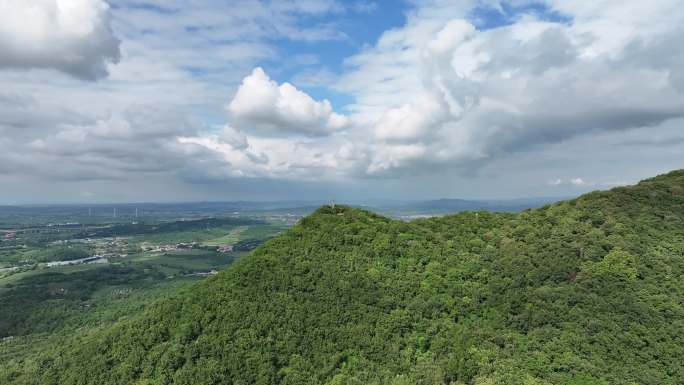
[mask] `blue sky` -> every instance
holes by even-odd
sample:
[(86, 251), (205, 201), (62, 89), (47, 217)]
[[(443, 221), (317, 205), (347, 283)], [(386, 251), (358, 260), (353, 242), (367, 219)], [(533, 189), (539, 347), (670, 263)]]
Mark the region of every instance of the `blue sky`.
[[(345, 59), (372, 45), (388, 30), (402, 27), (406, 20), (406, 14), (414, 10), (412, 4), (399, 0), (359, 2), (348, 11), (324, 15), (320, 17), (310, 17), (302, 19), (302, 24), (312, 26), (323, 24), (334, 24), (336, 29), (345, 36), (337, 40), (306, 42), (283, 39), (275, 39), (278, 49), (286, 56), (311, 56), (317, 60), (309, 65), (283, 65), (283, 61), (263, 62), (262, 67), (279, 83), (296, 81), (296, 77), (305, 67), (325, 69), (338, 74), (345, 71)], [(535, 14), (539, 19), (562, 23), (570, 23), (570, 17), (552, 9), (543, 3), (532, 2), (527, 4), (511, 5), (504, 3), (497, 5), (482, 4), (473, 8), (467, 16), (481, 31), (513, 24), (522, 15)], [(317, 99), (327, 98), (337, 107), (342, 109), (353, 101), (352, 97), (323, 86), (312, 86), (306, 85), (301, 88)]]
[[(405, 13), (411, 9), (410, 5), (400, 0), (386, 1), (360, 1), (345, 12), (337, 12), (329, 14), (304, 17), (301, 21), (302, 25), (313, 27), (317, 25), (326, 24), (334, 25), (335, 30), (340, 32), (343, 36), (338, 39), (322, 41), (301, 41), (284, 38), (275, 38), (274, 42), (277, 46), (278, 51), (285, 57), (300, 56), (310, 56), (312, 63), (285, 65), (282, 60), (266, 61), (260, 64), (278, 83), (296, 81), (296, 76), (306, 69), (317, 70), (326, 70), (336, 74), (341, 74), (344, 70), (345, 59), (355, 54), (367, 46), (374, 44), (386, 30), (401, 27), (405, 21)], [(322, 85), (316, 86), (306, 85), (301, 88), (317, 100), (327, 98), (335, 106), (342, 109), (353, 101), (352, 97)]]
[(0, 175), (0, 203), (150, 201), (260, 199), (362, 199), (500, 198), (571, 195), (628, 184), (684, 165), (684, 50), (680, 42), (684, 29), (684, 11), (678, 1), (480, 0), (339, 1), (335, 0), (59, 0), (37, 3), (8, 0), (0, 3)]

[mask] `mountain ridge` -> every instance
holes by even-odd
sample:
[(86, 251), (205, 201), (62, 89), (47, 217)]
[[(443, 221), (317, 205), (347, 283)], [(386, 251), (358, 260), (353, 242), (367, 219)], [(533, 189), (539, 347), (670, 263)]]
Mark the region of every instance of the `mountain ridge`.
[[(677, 170), (630, 186), (586, 194), (575, 199), (517, 213), (465, 212), (448, 216), (404, 222), (345, 206), (323, 206), (283, 234), (269, 241), (225, 271), (169, 299), (151, 305), (144, 313), (65, 345), (58, 355), (44, 356), (39, 374), (42, 384), (472, 384), (677, 384), (684, 380), (684, 370), (679, 363), (684, 356), (684, 285), (681, 279), (684, 269), (684, 170)], [(21, 383), (22, 373), (15, 373), (15, 383)]]

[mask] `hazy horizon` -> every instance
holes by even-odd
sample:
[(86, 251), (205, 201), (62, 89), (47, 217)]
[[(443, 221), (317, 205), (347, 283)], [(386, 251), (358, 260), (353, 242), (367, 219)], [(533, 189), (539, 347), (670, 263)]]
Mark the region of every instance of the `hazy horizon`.
[(485, 202), (506, 202), (529, 201), (558, 201), (576, 198), (576, 196), (532, 196), (528, 197), (494, 198), (478, 197), (445, 197), (421, 199), (420, 198), (408, 199), (377, 198), (349, 200), (315, 199), (298, 200), (294, 199), (290, 200), (286, 199), (282, 200), (197, 200), (181, 201), (177, 200), (161, 201), (71, 201), (17, 202), (0, 202), (0, 207), (50, 207), (48, 206), (104, 207), (118, 205), (123, 206), (146, 205), (177, 205), (188, 204), (192, 205), (201, 204), (284, 204), (291, 205), (295, 204), (314, 205), (330, 204), (331, 201), (337, 204), (348, 205), (406, 204), (427, 202), (450, 201)]

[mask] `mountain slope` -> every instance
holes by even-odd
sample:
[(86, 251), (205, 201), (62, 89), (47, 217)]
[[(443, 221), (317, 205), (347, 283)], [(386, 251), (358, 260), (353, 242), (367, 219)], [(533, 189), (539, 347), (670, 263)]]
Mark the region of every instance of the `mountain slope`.
[(60, 354), (41, 357), (34, 374), (6, 373), (4, 378), (10, 383), (75, 384), (444, 384), (680, 384), (684, 382), (684, 280), (684, 171), (676, 171), (629, 187), (588, 194), (577, 199), (515, 214), (467, 213), (406, 223), (347, 207), (323, 207), (284, 234), (266, 243), (250, 255), (220, 274), (172, 298), (151, 305), (143, 314), (65, 345)]

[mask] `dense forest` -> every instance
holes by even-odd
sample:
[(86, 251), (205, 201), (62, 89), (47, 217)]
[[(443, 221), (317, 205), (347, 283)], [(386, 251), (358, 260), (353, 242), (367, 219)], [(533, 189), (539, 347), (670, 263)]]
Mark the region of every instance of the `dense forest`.
[(684, 384), (684, 171), (677, 171), (630, 186), (588, 194), (580, 198), (518, 213), (470, 212), (430, 219), (403, 222), (345, 206), (322, 207), (288, 231), (266, 243), (219, 274), (150, 305), (135, 316), (66, 341), (26, 360), (0, 363), (0, 384), (108, 385), (217, 384), (440, 384), (515, 385), (569, 384), (574, 385), (632, 384), (653, 385)]

